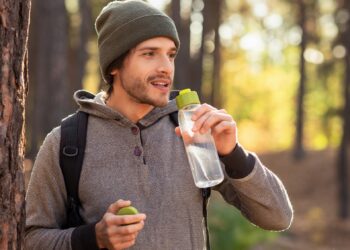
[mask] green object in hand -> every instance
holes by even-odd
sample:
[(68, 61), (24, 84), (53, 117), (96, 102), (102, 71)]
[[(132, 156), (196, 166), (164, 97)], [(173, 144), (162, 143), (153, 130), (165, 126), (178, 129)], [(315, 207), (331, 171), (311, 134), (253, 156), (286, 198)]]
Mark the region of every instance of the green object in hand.
[(117, 213), (117, 215), (132, 215), (137, 214), (139, 213), (137, 209), (135, 207), (131, 206), (126, 206), (128, 207), (124, 207), (120, 209)]

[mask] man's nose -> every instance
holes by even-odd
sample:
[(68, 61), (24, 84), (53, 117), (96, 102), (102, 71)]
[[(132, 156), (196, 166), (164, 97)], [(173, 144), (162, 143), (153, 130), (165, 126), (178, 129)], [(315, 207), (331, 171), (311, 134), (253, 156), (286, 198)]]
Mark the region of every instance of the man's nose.
[(169, 56), (165, 55), (167, 56), (162, 56), (159, 63), (158, 68), (157, 70), (162, 73), (167, 73), (165, 74), (171, 75), (173, 73), (174, 69), (174, 63), (173, 59), (169, 58)]

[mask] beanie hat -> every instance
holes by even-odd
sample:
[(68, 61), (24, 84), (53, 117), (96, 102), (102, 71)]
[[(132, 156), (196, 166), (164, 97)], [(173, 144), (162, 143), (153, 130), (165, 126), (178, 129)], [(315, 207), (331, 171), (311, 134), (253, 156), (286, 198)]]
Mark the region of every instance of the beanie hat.
[(103, 79), (107, 83), (111, 81), (111, 76), (108, 71), (111, 64), (118, 58), (129, 50), (133, 48), (138, 44), (148, 39), (160, 36), (168, 37), (173, 40), (177, 48), (179, 47), (179, 40), (175, 24), (171, 18), (159, 10), (142, 1), (134, 0), (130, 0), (126, 1), (113, 1), (104, 7), (97, 18), (95, 23), (98, 39), (99, 57), (100, 67)]

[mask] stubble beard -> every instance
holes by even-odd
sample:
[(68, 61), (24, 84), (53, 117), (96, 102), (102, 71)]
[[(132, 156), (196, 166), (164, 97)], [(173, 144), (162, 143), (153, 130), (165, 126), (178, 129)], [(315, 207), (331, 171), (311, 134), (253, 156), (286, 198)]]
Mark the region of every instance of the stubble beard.
[(167, 105), (168, 103), (169, 97), (169, 93), (167, 93), (165, 97), (160, 98), (156, 96), (155, 95), (153, 99), (148, 93), (148, 87), (147, 85), (152, 83), (145, 82), (138, 78), (131, 79), (127, 80), (125, 78), (121, 77), (121, 85), (122, 87), (129, 96), (136, 102), (142, 104), (147, 104), (156, 107), (163, 107)]

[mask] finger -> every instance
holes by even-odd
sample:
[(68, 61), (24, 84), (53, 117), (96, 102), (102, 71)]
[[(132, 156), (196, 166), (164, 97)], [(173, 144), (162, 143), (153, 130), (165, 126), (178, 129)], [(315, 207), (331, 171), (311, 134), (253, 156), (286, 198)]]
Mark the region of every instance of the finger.
[(117, 227), (116, 232), (117, 230), (117, 234), (123, 235), (127, 235), (136, 233), (143, 229), (144, 225), (144, 222), (142, 221), (134, 224), (133, 224), (122, 226)]
[(193, 143), (193, 134), (192, 136), (186, 131), (181, 134), (183, 140), (186, 146), (187, 145)]
[(213, 133), (215, 134), (219, 134), (227, 132), (227, 133), (231, 133), (235, 132), (237, 128), (236, 126), (237, 126), (235, 121), (222, 121), (216, 125), (213, 129)]
[(121, 243), (117, 242), (119, 243), (113, 245), (114, 248), (113, 249), (117, 250), (121, 250), (129, 248), (135, 244), (136, 240), (132, 240), (130, 241)]
[(208, 111), (217, 110), (217, 109), (208, 104), (205, 103), (200, 106), (200, 107), (196, 109), (192, 116), (192, 120), (196, 121), (198, 119), (204, 114), (208, 112)]
[(131, 201), (127, 200), (120, 199), (118, 200), (114, 203), (110, 205), (107, 211), (108, 212), (112, 213), (114, 214), (118, 212), (120, 208), (124, 207), (129, 206), (131, 205)]
[(227, 114), (214, 111), (212, 112), (210, 112), (210, 113), (205, 121), (203, 122), (202, 127), (199, 128), (200, 133), (205, 133), (210, 129), (215, 129), (216, 126), (223, 121), (231, 122), (233, 120), (231, 116)]
[(209, 117), (213, 111), (212, 110), (210, 111), (206, 111), (208, 112), (204, 113), (199, 117), (198, 117), (194, 123), (192, 130), (194, 132), (195, 132), (199, 131), (202, 127), (204, 123)]
[(111, 238), (111, 242), (113, 245), (127, 242), (131, 241), (136, 239), (137, 235), (137, 233), (132, 233), (134, 234), (120, 235), (120, 234), (112, 236)]
[(128, 242), (131, 241), (136, 240), (136, 235), (138, 234), (134, 233), (132, 234), (130, 234), (121, 236), (120, 241), (122, 243)]
[(143, 222), (146, 218), (146, 215), (142, 213), (134, 215), (121, 215), (123, 216), (113, 214), (111, 213), (106, 213), (103, 219), (104, 219), (104, 223), (108, 226), (107, 227), (123, 226), (131, 224)]
[(196, 120), (192, 130), (195, 132), (200, 131), (200, 133), (205, 133), (217, 123), (221, 121), (221, 120), (225, 120), (229, 121), (232, 120), (232, 117), (228, 114), (224, 112), (221, 110), (212, 110), (205, 113), (199, 118)]
[(176, 135), (179, 137), (181, 137), (181, 131), (179, 127), (176, 127), (175, 130)]
[[(111, 242), (117, 242), (118, 239), (123, 238), (124, 238), (124, 242), (125, 241), (129, 239), (136, 238), (139, 232), (144, 226), (144, 222), (142, 221), (140, 226), (138, 227), (141, 228), (141, 229), (135, 232), (127, 233), (128, 229), (124, 230), (120, 230), (120, 228), (125, 228), (130, 225), (117, 225), (119, 226), (113, 225), (108, 227), (106, 233)], [(134, 228), (132, 228), (129, 230), (134, 230)], [(123, 231), (123, 233), (120, 232)]]
[(121, 225), (126, 225), (131, 224), (138, 223), (146, 219), (146, 215), (142, 213), (134, 215), (119, 215), (115, 216), (115, 218), (116, 224)]

